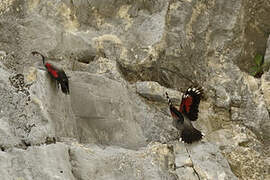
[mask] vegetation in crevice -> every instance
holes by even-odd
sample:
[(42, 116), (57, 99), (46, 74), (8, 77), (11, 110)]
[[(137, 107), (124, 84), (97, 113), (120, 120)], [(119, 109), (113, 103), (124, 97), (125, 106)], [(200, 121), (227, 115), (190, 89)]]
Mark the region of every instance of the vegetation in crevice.
[(262, 54), (257, 54), (254, 59), (255, 66), (253, 66), (250, 70), (250, 74), (256, 78), (260, 78), (264, 72), (265, 71), (269, 69), (269, 67), (270, 63), (268, 63), (264, 62), (264, 56), (260, 55)]

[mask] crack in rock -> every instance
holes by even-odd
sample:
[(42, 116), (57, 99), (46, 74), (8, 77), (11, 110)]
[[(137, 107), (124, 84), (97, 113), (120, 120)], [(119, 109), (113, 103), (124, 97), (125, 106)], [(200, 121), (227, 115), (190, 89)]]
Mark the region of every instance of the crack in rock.
[(200, 177), (199, 174), (194, 167), (194, 164), (192, 160), (190, 152), (189, 152), (187, 147), (184, 145), (187, 153), (191, 162), (192, 162), (192, 166), (191, 167), (198, 178), (200, 180), (202, 179)]
[(77, 178), (74, 172), (74, 165), (71, 152), (71, 148), (69, 147), (68, 149), (69, 161), (71, 168), (71, 174), (73, 175), (74, 179), (79, 179), (78, 176)]

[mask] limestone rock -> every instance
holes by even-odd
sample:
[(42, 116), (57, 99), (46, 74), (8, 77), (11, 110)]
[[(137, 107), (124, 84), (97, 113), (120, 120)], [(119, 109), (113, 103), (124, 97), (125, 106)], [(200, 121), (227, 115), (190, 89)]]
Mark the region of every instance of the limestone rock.
[(138, 96), (136, 93), (137, 90), (132, 86), (130, 87), (129, 88), (129, 95), (133, 102), (132, 108), (133, 112), (134, 119), (139, 123), (142, 128), (145, 137), (147, 142), (153, 142), (157, 141), (158, 142), (165, 143), (174, 140), (179, 139), (179, 135), (177, 131), (173, 126), (172, 123), (172, 119), (169, 113), (169, 110), (167, 102), (163, 104), (165, 105), (164, 106), (158, 107), (150, 103), (147, 103), (144, 98)]
[(126, 82), (124, 79), (124, 78), (120, 72), (119, 68), (116, 61), (112, 61), (112, 60), (105, 58), (101, 57), (97, 59), (97, 60), (90, 63), (85, 67), (85, 71), (96, 74), (103, 74), (108, 78), (113, 79), (125, 84)]
[(230, 167), (227, 161), (223, 159), (223, 157), (221, 153), (214, 145), (207, 143), (201, 143), (197, 145), (195, 144), (190, 147), (191, 148), (188, 147), (190, 153), (190, 157), (193, 163), (194, 168), (199, 175), (202, 179), (228, 179), (226, 180), (233, 179), (237, 179), (235, 175), (231, 172)]
[(184, 167), (186, 168), (180, 168), (176, 170), (177, 175), (179, 179), (184, 180), (199, 180), (199, 178), (194, 171), (193, 168), (189, 167)]
[(165, 92), (167, 92), (172, 100), (180, 104), (182, 96), (181, 97), (181, 93), (172, 90), (167, 88), (165, 88), (157, 83), (159, 82), (144, 81), (142, 82), (136, 82), (136, 87), (137, 93), (146, 98), (150, 100), (156, 101), (167, 102), (167, 99), (165, 95)]
[(221, 129), (210, 134), (206, 137), (210, 142), (216, 145), (222, 152), (225, 156), (233, 172), (237, 177), (242, 178), (244, 177), (248, 179), (263, 179), (267, 177), (268, 165), (267, 161), (265, 161), (269, 155), (269, 148), (263, 146), (263, 144), (258, 140), (256, 135), (250, 130), (244, 126), (236, 124), (230, 126), (225, 129)]
[(268, 38), (267, 45), (264, 57), (264, 62), (265, 64), (269, 64), (270, 62), (270, 35)]
[(141, 128), (138, 123), (134, 119), (132, 113), (131, 99), (129, 98), (127, 90), (121, 83), (107, 78), (102, 75), (97, 75), (84, 72), (77, 72), (72, 74), (72, 78), (70, 79), (71, 103), (76, 118), (80, 141), (86, 143), (98, 143), (110, 145), (116, 145), (133, 148), (140, 147), (145, 143)]
[[(34, 115), (33, 122), (36, 125), (32, 129), (28, 137), (30, 141), (37, 141), (33, 144), (40, 142), (39, 141), (44, 142), (47, 137), (71, 137), (75, 138), (79, 136), (78, 135), (75, 118), (71, 105), (71, 101), (70, 96), (64, 95), (57, 85), (56, 82), (52, 80), (47, 72), (42, 70), (38, 70), (34, 76), (37, 78), (30, 88), (31, 100), (28, 111), (32, 113), (35, 112), (36, 118)], [(35, 140), (37, 137), (39, 140)]]
[(168, 172), (173, 170), (174, 161), (174, 157), (173, 152), (169, 149), (167, 145), (163, 145), (157, 143), (152, 145), (148, 145), (146, 149), (142, 149), (138, 151), (126, 150), (121, 148), (111, 147), (103, 148), (95, 146), (91, 146), (83, 148), (72, 146), (70, 151), (72, 168), (75, 177), (82, 180), (95, 179), (101, 180), (104, 179), (145, 179), (176, 179), (173, 173)]
[(267, 72), (263, 74), (262, 79), (262, 88), (264, 99), (265, 103), (266, 101), (267, 107), (270, 107), (270, 92), (269, 94), (270, 86), (270, 73), (268, 72)]
[(242, 147), (238, 147), (227, 153), (226, 156), (234, 173), (239, 177), (244, 177), (248, 179), (267, 179), (269, 176), (269, 162), (266, 162), (266, 159), (269, 154), (263, 155), (263, 153), (259, 151), (254, 148)]
[(1, 178), (6, 180), (13, 179), (25, 179), (32, 180), (36, 179), (40, 180), (43, 179), (62, 180), (66, 180), (68, 179), (73, 180), (75, 179), (72, 173), (71, 165), (69, 161), (69, 156), (68, 147), (65, 145), (60, 143), (56, 143), (58, 144), (44, 145), (36, 147), (30, 147), (26, 150), (18, 149), (15, 148), (8, 152), (4, 152), (0, 151), (0, 167)]
[[(216, 147), (215, 145), (208, 143), (202, 142), (198, 142), (200, 143), (195, 143), (191, 145), (187, 145), (182, 143), (175, 144), (176, 162), (177, 173), (181, 178), (186, 180), (191, 179), (237, 179), (235, 175), (231, 172), (230, 167), (227, 161), (223, 157), (220, 151)], [(186, 172), (188, 174), (183, 175), (182, 172)]]

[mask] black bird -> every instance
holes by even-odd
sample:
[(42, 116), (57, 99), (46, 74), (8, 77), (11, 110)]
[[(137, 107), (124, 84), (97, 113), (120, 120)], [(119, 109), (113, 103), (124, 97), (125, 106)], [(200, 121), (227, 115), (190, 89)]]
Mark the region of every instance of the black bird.
[(170, 110), (171, 114), (173, 118), (173, 125), (179, 130), (181, 134), (181, 139), (179, 139), (183, 141), (186, 143), (192, 143), (196, 141), (198, 141), (202, 139), (203, 135), (200, 131), (194, 128), (191, 122), (192, 121), (196, 121), (198, 117), (199, 108), (199, 104), (203, 93), (202, 88), (191, 87), (187, 89), (187, 90), (184, 95), (183, 93), (180, 109), (178, 110), (174, 107), (170, 98), (169, 97), (167, 91), (166, 93), (166, 97), (167, 97)]
[(47, 71), (54, 80), (56, 80), (57, 84), (60, 84), (62, 92), (66, 94), (69, 94), (69, 83), (68, 78), (66, 74), (63, 69), (57, 67), (50, 62), (45, 61), (45, 56), (40, 53), (36, 51), (34, 51), (33, 50), (32, 55), (40, 55), (42, 57), (42, 61), (44, 65), (47, 70)]

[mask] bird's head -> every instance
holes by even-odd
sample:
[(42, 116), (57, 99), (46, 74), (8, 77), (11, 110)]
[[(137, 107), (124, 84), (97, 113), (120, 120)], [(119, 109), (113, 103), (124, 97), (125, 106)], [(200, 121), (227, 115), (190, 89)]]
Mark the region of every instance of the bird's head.
[(42, 57), (42, 61), (44, 65), (45, 63), (45, 56), (40, 53), (36, 51), (34, 51), (30, 53), (34, 56), (37, 56), (38, 55)]

